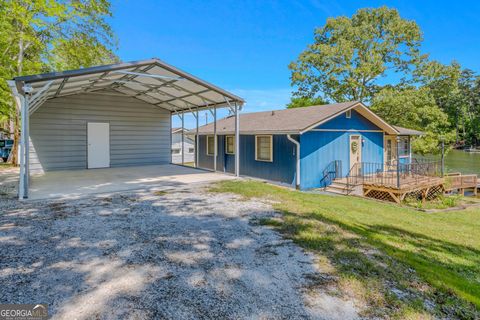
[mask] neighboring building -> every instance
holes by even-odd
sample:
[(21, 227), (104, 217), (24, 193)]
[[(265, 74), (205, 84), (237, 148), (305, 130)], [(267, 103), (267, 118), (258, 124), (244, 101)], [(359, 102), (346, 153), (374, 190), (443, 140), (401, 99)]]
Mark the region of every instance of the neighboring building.
[(184, 139), (184, 146), (182, 151), (182, 128), (172, 128), (172, 147), (171, 151), (172, 157), (172, 163), (181, 164), (182, 162), (182, 152), (184, 157), (183, 159), (184, 163), (190, 163), (194, 162), (195, 149), (195, 145), (194, 141), (187, 135), (190, 132), (186, 129), (183, 129)]
[[(333, 164), (340, 168), (339, 177), (345, 177), (356, 163), (395, 164), (397, 157), (396, 144), (399, 136), (399, 151), (400, 163), (407, 163), (411, 161), (410, 136), (422, 134), (417, 131), (391, 126), (359, 101), (334, 104), (245, 114), (240, 115), (240, 174), (285, 183), (305, 189), (324, 187), (330, 184), (327, 174)], [(234, 116), (217, 121), (217, 170), (233, 173), (235, 144), (234, 133)], [(199, 168), (213, 169), (214, 140), (213, 123), (199, 127)]]

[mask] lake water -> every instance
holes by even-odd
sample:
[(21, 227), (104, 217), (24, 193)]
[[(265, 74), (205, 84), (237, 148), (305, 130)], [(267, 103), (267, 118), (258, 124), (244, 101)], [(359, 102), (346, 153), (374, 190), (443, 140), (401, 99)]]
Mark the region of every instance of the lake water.
[[(463, 174), (478, 174), (480, 177), (480, 153), (471, 153), (459, 150), (452, 150), (445, 156), (445, 164), (447, 172), (460, 172)], [(430, 159), (440, 160), (440, 156), (439, 155), (435, 156), (426, 156)], [(422, 158), (422, 156), (416, 156), (414, 157)]]
[(464, 174), (478, 174), (480, 177), (480, 153), (471, 153), (458, 150), (452, 150), (445, 156), (445, 165), (448, 172), (460, 172)]

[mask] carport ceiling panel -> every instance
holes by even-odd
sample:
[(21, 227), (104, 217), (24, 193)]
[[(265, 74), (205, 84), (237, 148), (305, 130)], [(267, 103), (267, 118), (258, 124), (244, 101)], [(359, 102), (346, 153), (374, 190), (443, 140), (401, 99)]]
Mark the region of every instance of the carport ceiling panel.
[[(141, 92), (149, 89), (149, 87), (145, 85), (139, 83), (133, 82), (126, 82), (128, 83), (124, 83), (123, 86), (136, 91), (139, 92)], [(122, 83), (119, 84), (122, 85)]]
[[(188, 102), (193, 104), (203, 106), (201, 105), (209, 104), (207, 103), (209, 102), (204, 99), (195, 95), (191, 95), (191, 96), (184, 97), (183, 100), (188, 101)], [(204, 94), (203, 92), (202, 95)]]
[(175, 87), (160, 87), (158, 91), (166, 94), (170, 97), (173, 98), (177, 98), (187, 94), (189, 93), (183, 90), (179, 89), (178, 89)]
[(165, 68), (155, 65), (154, 67), (148, 70), (148, 73), (152, 74), (159, 75), (167, 77), (178, 78), (179, 76), (179, 75), (175, 73), (165, 69)]
[(155, 104), (159, 103), (159, 100), (158, 100), (147, 95), (139, 95), (135, 97), (139, 99), (140, 99), (150, 104)]
[(207, 88), (201, 85), (200, 85), (188, 80), (181, 80), (180, 79), (181, 83), (177, 83), (181, 85), (181, 87), (185, 89), (185, 91), (196, 92), (198, 92), (205, 91)]
[(210, 100), (211, 100), (215, 101), (219, 103), (225, 102), (225, 97), (222, 95), (214, 91), (209, 91), (204, 94), (202, 94), (202, 96)]

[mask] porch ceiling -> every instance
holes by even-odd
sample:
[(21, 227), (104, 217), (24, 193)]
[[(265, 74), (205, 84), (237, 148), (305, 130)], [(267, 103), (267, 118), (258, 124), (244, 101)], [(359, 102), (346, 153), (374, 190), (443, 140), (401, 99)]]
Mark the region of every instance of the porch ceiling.
[(133, 97), (153, 105), (175, 112), (215, 107), (224, 107), (236, 103), (243, 106), (243, 99), (216, 86), (178, 69), (158, 59), (150, 59), (74, 70), (18, 77), (13, 78), (19, 91), (23, 95), (25, 87), (31, 87), (30, 98), (30, 111), (32, 112), (47, 100), (60, 97), (84, 93), (109, 94), (119, 94)]

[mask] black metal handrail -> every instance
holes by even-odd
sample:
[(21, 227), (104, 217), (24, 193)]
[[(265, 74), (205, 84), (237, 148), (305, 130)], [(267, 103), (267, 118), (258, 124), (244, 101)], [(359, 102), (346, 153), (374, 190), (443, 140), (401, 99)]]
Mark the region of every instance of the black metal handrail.
[(320, 185), (329, 185), (334, 179), (342, 177), (342, 161), (340, 160), (335, 160), (331, 162), (327, 165), (327, 166), (323, 171), (323, 175), (321, 179), (320, 180)]
[(403, 164), (395, 161), (390, 164), (363, 162), (354, 164), (347, 175), (347, 190), (351, 190), (351, 187), (361, 184), (373, 184), (401, 189), (400, 188), (407, 184), (417, 184), (428, 179), (435, 176), (440, 177), (442, 174), (441, 165), (441, 161), (425, 159), (413, 159), (407, 163)]

